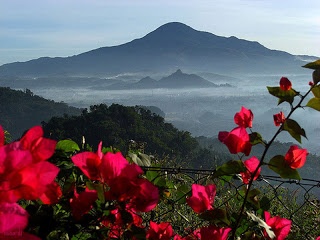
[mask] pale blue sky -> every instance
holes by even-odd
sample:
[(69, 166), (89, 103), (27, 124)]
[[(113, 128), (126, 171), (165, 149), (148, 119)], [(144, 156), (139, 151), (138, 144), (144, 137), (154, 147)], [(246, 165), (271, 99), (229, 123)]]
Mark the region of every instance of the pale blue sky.
[(293, 54), (303, 54), (320, 56), (320, 0), (314, 0), (214, 0), (116, 0), (112, 1), (108, 0), (0, 0), (0, 64), (16, 61), (24, 61), (43, 56), (70, 56), (101, 47), (118, 45), (142, 37), (151, 31), (168, 22), (176, 21), (185, 23), (195, 29), (209, 32), (222, 36), (231, 36), (259, 42), (268, 48), (286, 51)]

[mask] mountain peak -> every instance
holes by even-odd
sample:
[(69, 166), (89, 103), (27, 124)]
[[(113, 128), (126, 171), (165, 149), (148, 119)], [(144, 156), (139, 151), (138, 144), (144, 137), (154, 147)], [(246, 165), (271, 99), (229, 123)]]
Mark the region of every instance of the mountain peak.
[(143, 39), (147, 40), (158, 41), (156, 42), (165, 41), (171, 41), (175, 39), (181, 39), (181, 40), (192, 37), (193, 38), (199, 31), (196, 30), (185, 24), (178, 22), (169, 22), (159, 27), (145, 36)]
[(183, 23), (177, 22), (170, 22), (165, 24), (164, 24), (156, 29), (154, 32), (159, 31), (167, 31), (165, 32), (172, 31), (196, 31), (196, 30), (187, 25)]
[(183, 74), (181, 70), (179, 68), (177, 71), (172, 74), (179, 75)]

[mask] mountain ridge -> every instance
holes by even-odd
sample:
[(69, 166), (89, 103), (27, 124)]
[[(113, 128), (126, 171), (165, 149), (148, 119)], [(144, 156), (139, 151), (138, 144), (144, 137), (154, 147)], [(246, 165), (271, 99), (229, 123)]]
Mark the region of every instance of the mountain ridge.
[[(114, 90), (135, 89), (147, 89), (166, 88), (170, 89), (197, 88), (220, 87), (221, 85), (216, 84), (207, 80), (202, 77), (195, 74), (190, 74), (184, 73), (179, 69), (173, 73), (168, 76), (163, 77), (159, 80), (154, 79), (149, 76), (145, 77), (134, 83), (127, 83), (123, 81), (113, 84), (107, 87), (108, 90)], [(223, 86), (230, 86), (232, 85), (225, 84)]]
[(185, 24), (176, 22), (172, 22), (163, 25), (142, 37), (117, 46), (103, 47), (68, 57), (54, 57), (56, 58), (44, 57), (24, 62), (18, 62), (5, 64), (0, 67), (0, 76), (44, 76), (53, 75), (72, 76), (76, 75), (89, 76), (103, 76), (127, 72), (167, 72), (179, 68), (187, 69), (189, 71), (212, 71), (218, 73), (231, 72), (235, 73), (242, 72), (262, 72), (297, 71), (297, 68), (303, 65), (303, 61), (291, 54), (283, 51), (273, 50), (269, 49), (255, 41), (250, 41), (233, 37), (223, 37), (207, 32), (196, 30)]

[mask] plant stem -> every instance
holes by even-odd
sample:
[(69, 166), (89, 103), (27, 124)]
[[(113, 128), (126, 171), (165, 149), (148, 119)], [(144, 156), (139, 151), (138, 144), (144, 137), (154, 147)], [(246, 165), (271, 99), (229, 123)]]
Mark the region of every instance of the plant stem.
[[(260, 160), (260, 162), (258, 166), (253, 173), (248, 185), (247, 188), (243, 202), (241, 206), (240, 212), (234, 229), (233, 230), (231, 239), (235, 239), (236, 230), (238, 227), (242, 218), (244, 211), (246, 203), (247, 203), (248, 195), (252, 186), (254, 177), (258, 171), (259, 168), (263, 165), (265, 157), (270, 147), (273, 143), (277, 137), (283, 130), (283, 125), (281, 125), (270, 141), (265, 145), (265, 148)], [(296, 109), (300, 108), (302, 103), (307, 96), (311, 91), (314, 86), (313, 86), (302, 96), (301, 94), (301, 99), (295, 107), (291, 104), (290, 103), (291, 109), (286, 119), (289, 119)]]

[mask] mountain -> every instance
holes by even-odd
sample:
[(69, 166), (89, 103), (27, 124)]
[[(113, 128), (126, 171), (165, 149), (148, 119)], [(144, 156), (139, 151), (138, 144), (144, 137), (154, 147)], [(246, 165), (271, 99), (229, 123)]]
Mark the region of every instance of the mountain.
[(198, 31), (182, 23), (172, 22), (163, 25), (143, 37), (121, 45), (109, 47), (103, 47), (77, 55), (68, 57), (54, 57), (56, 58), (44, 57), (24, 62), (18, 62), (6, 64), (0, 66), (0, 76), (27, 76), (31, 77), (48, 76), (109, 76), (113, 74), (132, 72), (172, 72), (172, 69), (182, 68), (192, 72), (214, 72), (219, 74), (227, 72), (230, 73), (272, 73), (297, 72), (304, 63), (301, 58), (282, 51), (270, 50), (257, 42), (240, 39), (236, 37), (221, 37), (208, 32)]
[(81, 115), (82, 109), (77, 108), (68, 106), (67, 104), (62, 102), (58, 103), (51, 100), (45, 99), (39, 96), (35, 95), (28, 89), (24, 91), (19, 91), (4, 87), (0, 87), (0, 99), (1, 103), (0, 108), (0, 124), (5, 130), (9, 132), (13, 140), (19, 138), (24, 131), (36, 125), (40, 125), (42, 121), (47, 121), (54, 116), (73, 115)]
[[(162, 78), (158, 81), (150, 77), (146, 77), (142, 79), (135, 83), (129, 83), (122, 81), (111, 85), (106, 88), (109, 90), (113, 90), (134, 89), (143, 89), (166, 88), (180, 88), (178, 89), (187, 88), (200, 88), (215, 87), (219, 87), (220, 85), (215, 84), (195, 74), (188, 74), (184, 73), (179, 69), (171, 75)], [(229, 86), (225, 84), (224, 86)]]
[(181, 88), (196, 87), (200, 88), (207, 87), (218, 87), (218, 85), (208, 81), (201, 77), (195, 74), (187, 74), (183, 73), (179, 68), (176, 72), (167, 77), (165, 77), (159, 80), (159, 84), (161, 87), (172, 88)]

